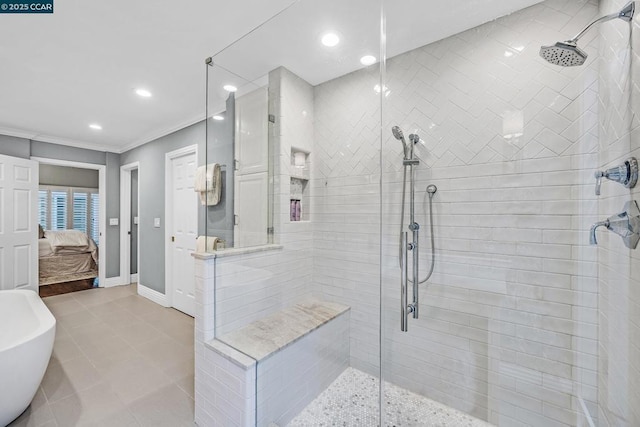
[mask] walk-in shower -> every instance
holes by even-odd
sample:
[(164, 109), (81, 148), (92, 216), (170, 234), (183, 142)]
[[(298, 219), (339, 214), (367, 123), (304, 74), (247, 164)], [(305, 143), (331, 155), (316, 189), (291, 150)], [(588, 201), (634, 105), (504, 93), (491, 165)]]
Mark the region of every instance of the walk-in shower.
[[(624, 204), (640, 197), (628, 168), (615, 168), (638, 153), (638, 64), (628, 47), (636, 53), (638, 22), (602, 24), (574, 43), (589, 54), (588, 69), (559, 68), (539, 58), (540, 40), (568, 39), (597, 18), (622, 9), (630, 0), (590, 1), (485, 0), (465, 3), (465, 10), (487, 11), (489, 5), (503, 8), (498, 20), (470, 22), (467, 30), (431, 43), (426, 30), (462, 23), (460, 12), (428, 22), (438, 11), (433, 2), (300, 0), (214, 57), (215, 67), (209, 67), (209, 101), (228, 96), (223, 85), (238, 86), (233, 102), (210, 106), (209, 113), (225, 110), (250, 121), (245, 133), (230, 120), (208, 123), (206, 162), (236, 163), (222, 158), (214, 126), (222, 126), (248, 157), (235, 164), (233, 179), (255, 189), (265, 174), (273, 196), (272, 245), (221, 250), (198, 258), (195, 370), (195, 409), (197, 425), (290, 426), (332, 425), (387, 426), (480, 425), (481, 419), (497, 426), (640, 425), (640, 369), (634, 337), (640, 336), (639, 250), (632, 250), (634, 236), (596, 228), (598, 246), (589, 246), (589, 229), (597, 220), (622, 233), (627, 220), (635, 228), (635, 206)], [(267, 151), (250, 147), (255, 130), (267, 130)], [(341, 44), (330, 49), (319, 40), (326, 29), (340, 35)], [(290, 216), (291, 200), (302, 201), (301, 221)], [(595, 197), (593, 173), (602, 170), (602, 195)], [(377, 65), (362, 65), (360, 57), (380, 51)], [(220, 237), (217, 225), (208, 218), (206, 234)], [(258, 191), (246, 193), (249, 209), (256, 205)], [(264, 173), (263, 158), (273, 166), (272, 176)], [(267, 92), (266, 102), (257, 103), (257, 94)], [(402, 327), (397, 327), (401, 299)]]
[(584, 64), (588, 56), (586, 52), (577, 47), (578, 40), (582, 37), (596, 24), (619, 18), (630, 23), (634, 15), (635, 9), (635, 2), (632, 1), (618, 12), (603, 16), (590, 23), (575, 36), (571, 39), (563, 42), (558, 42), (551, 46), (542, 46), (540, 50), (540, 56), (550, 63), (564, 67), (579, 66)]
[[(403, 131), (397, 126), (393, 126), (392, 131), (393, 136), (403, 144), (404, 155), (403, 160), (403, 178), (401, 212), (399, 244), (399, 262), (401, 273), (401, 331), (406, 332), (408, 328), (408, 317), (411, 313), (416, 320), (419, 315), (419, 285), (426, 282), (431, 276), (433, 272), (435, 260), (433, 224), (433, 210), (432, 201), (437, 189), (436, 185), (430, 184), (426, 190), (428, 195), (431, 251), (431, 261), (429, 271), (424, 279), (420, 280), (419, 273), (419, 232), (420, 226), (415, 219), (415, 167), (420, 164), (420, 160), (414, 157), (414, 145), (421, 141), (418, 134), (409, 134), (409, 145), (405, 140)], [(404, 221), (406, 198), (407, 168), (409, 169), (409, 223), (408, 228), (411, 232), (411, 242), (408, 241), (408, 232), (404, 230)], [(412, 278), (409, 280), (409, 268), (408, 255), (410, 250), (412, 257)], [(408, 283), (412, 283), (412, 303), (408, 303)]]

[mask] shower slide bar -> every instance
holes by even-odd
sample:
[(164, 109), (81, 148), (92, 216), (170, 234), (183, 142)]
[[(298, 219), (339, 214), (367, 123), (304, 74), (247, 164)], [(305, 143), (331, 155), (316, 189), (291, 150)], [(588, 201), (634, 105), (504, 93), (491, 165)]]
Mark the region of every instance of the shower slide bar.
[(407, 244), (407, 231), (401, 233), (401, 238), (400, 240), (402, 260), (401, 265), (401, 281), (400, 279), (401, 287), (400, 291), (401, 299), (401, 331), (405, 333), (408, 329), (408, 298), (407, 294), (408, 280), (408, 273), (407, 252), (406, 248)]

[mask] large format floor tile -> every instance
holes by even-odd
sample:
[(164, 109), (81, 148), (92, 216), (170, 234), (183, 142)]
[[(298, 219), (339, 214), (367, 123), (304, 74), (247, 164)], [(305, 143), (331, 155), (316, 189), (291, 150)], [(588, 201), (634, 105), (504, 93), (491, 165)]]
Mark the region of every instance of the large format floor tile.
[(193, 426), (194, 413), (193, 390), (194, 356), (193, 351), (194, 319), (174, 309), (165, 308), (137, 295), (135, 285), (102, 289), (95, 289), (50, 297), (42, 299), (57, 319), (56, 339), (53, 353), (42, 383), (32, 403), (24, 413), (9, 426), (13, 427), (130, 426)]

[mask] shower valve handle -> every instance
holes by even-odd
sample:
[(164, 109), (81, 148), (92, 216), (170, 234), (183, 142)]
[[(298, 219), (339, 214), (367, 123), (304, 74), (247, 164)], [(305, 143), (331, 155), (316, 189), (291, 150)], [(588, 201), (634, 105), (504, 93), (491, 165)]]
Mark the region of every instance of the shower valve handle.
[(630, 249), (635, 249), (640, 241), (640, 209), (636, 201), (632, 200), (627, 202), (624, 207), (622, 212), (611, 216), (607, 219), (593, 224), (590, 230), (590, 245), (597, 245), (596, 230), (600, 227), (604, 227), (621, 237), (626, 247)]
[(628, 188), (634, 188), (638, 179), (638, 162), (635, 157), (631, 157), (624, 162), (624, 163), (612, 168), (608, 169), (605, 171), (599, 171), (595, 172), (596, 184), (595, 194), (600, 196), (601, 182), (603, 177), (615, 182), (617, 182)]

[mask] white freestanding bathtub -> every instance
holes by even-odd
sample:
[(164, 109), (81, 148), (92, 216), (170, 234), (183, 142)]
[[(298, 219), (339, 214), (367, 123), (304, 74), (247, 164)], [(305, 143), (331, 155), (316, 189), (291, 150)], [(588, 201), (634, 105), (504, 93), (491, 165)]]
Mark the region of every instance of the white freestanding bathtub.
[(6, 290), (0, 292), (0, 426), (5, 426), (20, 415), (30, 404), (41, 382), (47, 367), (52, 352), (55, 335), (56, 320), (40, 298), (35, 292), (28, 290)]

